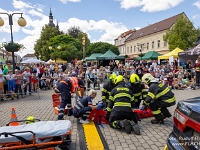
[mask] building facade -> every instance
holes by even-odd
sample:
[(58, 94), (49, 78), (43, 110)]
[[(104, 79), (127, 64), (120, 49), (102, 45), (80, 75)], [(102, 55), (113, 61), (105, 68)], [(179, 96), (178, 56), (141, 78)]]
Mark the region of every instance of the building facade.
[(149, 51), (156, 51), (161, 54), (165, 54), (169, 52), (168, 45), (168, 43), (163, 40), (163, 36), (166, 34), (167, 30), (171, 29), (180, 15), (183, 15), (187, 17), (184, 12), (176, 15), (161, 21), (135, 31), (136, 32), (131, 33), (131, 35), (126, 39), (124, 43), (125, 49), (125, 54), (131, 58), (133, 58), (137, 57), (142, 54), (143, 55)]
[(24, 61), (28, 59), (32, 59), (30, 58), (34, 59), (38, 59), (37, 58), (34, 54), (27, 54), (22, 57), (22, 61)]
[(136, 31), (135, 28), (134, 30), (130, 30), (123, 33), (115, 39), (115, 46), (117, 46), (119, 50), (120, 54), (120, 56), (124, 56), (128, 54), (126, 54), (126, 49), (125, 42), (128, 37), (134, 32)]

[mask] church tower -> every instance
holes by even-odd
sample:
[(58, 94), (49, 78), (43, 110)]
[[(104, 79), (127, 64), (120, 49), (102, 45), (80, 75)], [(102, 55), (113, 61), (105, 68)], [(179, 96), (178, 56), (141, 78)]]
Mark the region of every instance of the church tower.
[(49, 22), (48, 25), (52, 27), (55, 27), (55, 24), (53, 22), (53, 18), (51, 10), (51, 6), (50, 9), (49, 18)]

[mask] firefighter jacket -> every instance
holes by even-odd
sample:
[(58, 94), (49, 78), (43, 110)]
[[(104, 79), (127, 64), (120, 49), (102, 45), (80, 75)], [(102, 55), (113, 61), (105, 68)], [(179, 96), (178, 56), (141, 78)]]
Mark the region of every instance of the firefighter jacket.
[(116, 111), (131, 112), (134, 107), (134, 97), (132, 92), (129, 88), (125, 87), (125, 82), (121, 82), (119, 83), (118, 83), (117, 87), (114, 88), (111, 92), (109, 99), (107, 110), (107, 112), (111, 112), (112, 109), (116, 110)]
[(138, 100), (144, 100), (147, 96), (147, 88), (146, 90), (144, 84), (140, 83), (137, 84), (132, 84), (128, 85), (128, 87), (132, 92), (136, 103)]
[(71, 82), (69, 80), (65, 79), (63, 80), (62, 80), (58, 83), (58, 87), (57, 87), (61, 94), (61, 98), (63, 101), (71, 99), (70, 91), (71, 89)]
[(103, 102), (108, 102), (109, 100), (110, 93), (115, 86), (116, 85), (112, 84), (109, 80), (109, 82), (107, 82), (103, 85), (102, 92), (102, 97), (101, 97)]
[(145, 100), (145, 101), (147, 104), (150, 103), (150, 102), (155, 100), (162, 101), (169, 104), (175, 104), (176, 99), (175, 98), (174, 93), (165, 85), (161, 83), (156, 82), (154, 83), (155, 82), (151, 83), (149, 88), (147, 96)]

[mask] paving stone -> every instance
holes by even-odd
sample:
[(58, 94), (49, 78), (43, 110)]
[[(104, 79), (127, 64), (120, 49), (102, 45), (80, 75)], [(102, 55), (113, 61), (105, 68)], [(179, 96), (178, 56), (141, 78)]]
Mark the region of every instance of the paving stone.
[[(124, 130), (117, 130), (112, 128), (111, 129), (109, 125), (105, 124), (104, 128), (100, 128), (101, 131), (107, 142), (110, 149), (116, 150), (118, 145), (118, 148), (125, 150), (143, 149), (148, 150), (162, 150), (166, 144), (166, 140), (169, 134), (173, 128), (173, 117), (166, 119), (164, 125), (154, 125), (149, 122), (155, 117), (150, 118), (146, 118), (139, 122), (139, 126), (141, 131), (141, 135), (137, 135), (133, 134), (128, 135)], [(38, 99), (38, 94), (34, 92), (32, 96), (27, 96), (22, 99), (11, 101), (6, 100), (2, 102), (0, 100), (0, 126), (4, 126), (10, 121), (10, 117), (11, 109), (14, 105), (18, 120), (25, 120), (28, 116), (32, 115), (39, 119), (44, 120), (57, 120), (57, 116), (54, 112), (52, 105), (51, 96), (53, 92), (51, 89), (46, 91), (40, 91), (40, 99)], [(73, 126), (72, 139), (72, 148), (76, 150), (80, 150), (79, 137), (76, 124), (77, 120), (72, 116), (70, 117), (65, 115), (65, 119), (71, 120)], [(186, 99), (194, 97), (199, 96), (199, 89), (197, 90), (178, 90), (174, 91), (177, 101), (177, 102), (183, 99)], [(101, 91), (98, 91), (98, 94), (94, 101), (94, 103), (101, 99)], [(172, 115), (176, 107), (175, 106), (168, 108)]]

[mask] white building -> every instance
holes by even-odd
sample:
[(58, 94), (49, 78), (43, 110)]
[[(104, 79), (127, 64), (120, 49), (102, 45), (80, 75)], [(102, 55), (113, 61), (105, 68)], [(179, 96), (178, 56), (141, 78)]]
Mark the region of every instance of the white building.
[(24, 61), (31, 58), (33, 59), (37, 59), (37, 57), (33, 54), (27, 54), (22, 57), (22, 61)]

